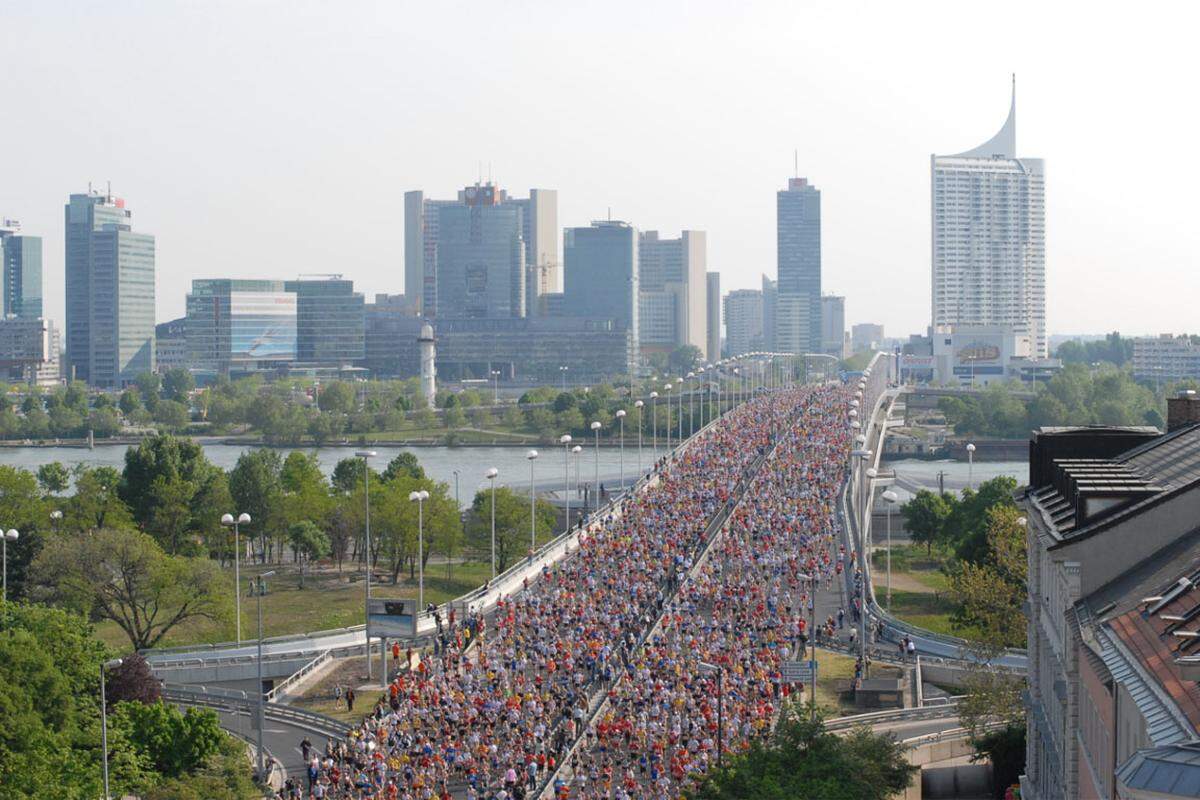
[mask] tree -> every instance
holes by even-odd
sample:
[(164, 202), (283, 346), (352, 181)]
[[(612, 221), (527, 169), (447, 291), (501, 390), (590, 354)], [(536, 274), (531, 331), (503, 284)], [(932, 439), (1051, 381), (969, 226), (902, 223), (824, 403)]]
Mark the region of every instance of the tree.
[(190, 421), (190, 415), (187, 407), (182, 403), (172, 400), (161, 400), (153, 412), (154, 421), (161, 426), (170, 430), (178, 430), (187, 426)]
[(453, 429), (461, 428), (465, 422), (465, 414), (460, 405), (456, 404), (446, 408), (443, 413), (443, 423), (446, 428)]
[(107, 529), (82, 537), (59, 537), (49, 541), (35, 561), (33, 573), (43, 594), (93, 618), (112, 620), (123, 630), (135, 650), (153, 647), (168, 633), (183, 622), (194, 619), (224, 621), (230, 616), (226, 584), (215, 563), (210, 560), (167, 555), (150, 536), (139, 532)]
[(952, 579), (952, 591), (960, 606), (955, 622), (959, 627), (972, 628), (980, 632), (977, 637), (999, 648), (1021, 646), (1025, 641), (1027, 621), (1022, 611), (1022, 604), (1025, 598), (1027, 571), (1027, 549), (1024, 529), (1019, 522), (1020, 511), (1012, 505), (996, 504), (987, 509), (985, 534), (986, 552), (978, 561), (961, 563)]
[[(144, 530), (155, 532), (171, 553), (178, 553), (186, 535), (209, 541), (223, 538), (219, 523), (220, 517), (230, 502), (228, 483), (224, 472), (211, 464), (198, 444), (190, 440), (163, 434), (143, 440), (138, 447), (127, 450), (118, 492), (132, 512), (135, 520)], [(168, 500), (176, 506), (169, 517), (159, 505)], [(186, 514), (173, 515), (175, 511), (186, 507)], [(168, 524), (172, 527), (162, 529), (158, 527)], [(162, 401), (164, 406), (175, 401)]]
[(156, 373), (145, 372), (138, 375), (135, 379), (135, 384), (143, 404), (147, 410), (153, 413), (160, 399), (161, 379)]
[(113, 467), (99, 467), (89, 468), (81, 464), (75, 468), (75, 494), (67, 500), (64, 521), (67, 530), (82, 532), (108, 527), (115, 528), (128, 528), (134, 525), (131, 512), (119, 496), (120, 473)]
[(390, 481), (402, 475), (416, 480), (424, 480), (426, 476), (424, 471), (414, 453), (405, 451), (400, 453), (389, 462), (381, 477), (383, 481)]
[(162, 391), (167, 399), (184, 404), (188, 403), (190, 394), (195, 388), (195, 379), (187, 369), (177, 367), (167, 371), (162, 380)]
[(8, 596), (10, 600), (24, 598), (26, 594), (26, 576), (31, 564), (44, 544), (44, 529), (50, 522), (47, 504), (40, 495), (34, 476), (26, 470), (8, 466), (0, 466), (0, 519), (5, 530), (15, 528), (21, 534), (16, 542), (10, 542), (7, 547), (8, 575)]
[(318, 406), (321, 411), (343, 414), (347, 414), (355, 410), (355, 389), (351, 384), (343, 381), (333, 381), (321, 387), (318, 396)]
[(283, 490), (281, 477), (282, 463), (277, 451), (269, 449), (258, 449), (242, 453), (228, 477), (229, 490), (238, 511), (250, 514), (253, 528), (257, 529), (261, 546), (261, 557), (265, 560), (267, 556), (266, 531), (278, 529), (276, 523), (281, 519)]
[(143, 408), (140, 393), (136, 387), (130, 386), (122, 392), (118, 405), (121, 412), (124, 416), (129, 417)]
[(933, 544), (942, 542), (946, 520), (951, 516), (953, 499), (937, 493), (922, 489), (908, 502), (901, 507), (901, 514), (904, 520), (904, 527), (909, 533), (913, 542), (926, 544), (928, 554)]
[[(495, 492), (496, 548), (497, 570), (502, 572), (528, 552), (530, 539), (530, 509), (529, 498), (520, 496), (507, 487), (496, 487)], [(492, 492), (489, 488), (476, 493), (467, 517), (467, 541), (480, 553), (485, 553), (490, 560)], [(544, 501), (536, 503), (535, 524), (538, 537), (543, 538), (551, 534), (556, 516), (552, 506)]]
[(147, 661), (141, 654), (135, 652), (122, 658), (121, 664), (110, 669), (107, 674), (107, 702), (111, 704), (122, 702), (152, 703), (158, 701), (161, 695), (161, 682), (154, 675)]
[(682, 376), (693, 370), (701, 362), (702, 354), (699, 348), (694, 345), (682, 345), (671, 352), (668, 358), (668, 365), (672, 372)]
[(294, 523), (288, 529), (289, 542), (299, 558), (299, 587), (303, 589), (304, 569), (305, 563), (321, 559), (328, 555), (330, 548), (329, 538), (317, 525), (310, 521), (306, 520)]
[(343, 493), (349, 493), (362, 485), (364, 473), (363, 461), (358, 458), (343, 458), (336, 464), (331, 477), (332, 486), (337, 490)]
[(70, 485), (70, 473), (62, 463), (56, 461), (46, 463), (39, 466), (37, 472), (37, 481), (44, 494), (56, 494), (65, 491)]
[(978, 491), (964, 490), (959, 501), (952, 505), (951, 513), (944, 526), (947, 540), (954, 546), (956, 559), (968, 563), (978, 563), (987, 558), (988, 511), (996, 505), (1015, 508), (1013, 494), (1016, 489), (1016, 480), (1005, 475), (986, 481), (980, 485)]
[(135, 750), (144, 755), (157, 773), (166, 778), (177, 778), (195, 771), (217, 752), (224, 738), (216, 712), (209, 709), (190, 708), (185, 712), (160, 701), (155, 703), (125, 702), (116, 703), (111, 712), (112, 718), (111, 724)]
[(788, 705), (769, 742), (753, 741), (744, 752), (726, 756), (726, 765), (709, 771), (688, 796), (697, 800), (886, 800), (904, 791), (918, 768), (909, 764), (902, 744), (888, 734), (876, 734), (864, 726), (842, 737), (827, 731), (821, 721), (809, 721), (806, 714)]

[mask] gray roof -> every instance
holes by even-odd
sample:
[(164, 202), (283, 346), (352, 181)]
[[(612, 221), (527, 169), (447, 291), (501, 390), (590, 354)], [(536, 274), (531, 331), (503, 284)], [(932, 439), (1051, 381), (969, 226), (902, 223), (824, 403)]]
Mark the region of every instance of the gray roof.
[(1200, 740), (1193, 740), (1188, 742), (1140, 750), (1134, 753), (1116, 772), (1116, 776), (1123, 786), (1130, 789), (1153, 792), (1180, 797), (1200, 797)]

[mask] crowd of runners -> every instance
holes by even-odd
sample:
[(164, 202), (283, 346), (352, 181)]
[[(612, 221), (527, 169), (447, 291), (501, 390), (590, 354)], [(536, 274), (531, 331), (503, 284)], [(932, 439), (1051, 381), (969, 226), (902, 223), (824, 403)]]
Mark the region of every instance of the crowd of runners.
[[(316, 798), (384, 798), (388, 800), (521, 800), (535, 796), (565, 759), (552, 794), (572, 800), (678, 798), (689, 780), (712, 766), (722, 749), (727, 754), (768, 733), (784, 697), (800, 688), (782, 683), (779, 662), (796, 657), (812, 630), (814, 591), (838, 593), (841, 571), (853, 568), (853, 556), (837, 548), (835, 503), (850, 442), (844, 388), (824, 386), (782, 390), (742, 404), (660, 470), (659, 480), (581, 538), (578, 550), (489, 612), (446, 621), (441, 644), (411, 670), (400, 670), (380, 702), (345, 741), (305, 755), (309, 769), (297, 791)], [(756, 463), (770, 458), (736, 506), (722, 536), (708, 537), (710, 522), (738, 496)], [(818, 628), (841, 624), (842, 613), (818, 623)]]

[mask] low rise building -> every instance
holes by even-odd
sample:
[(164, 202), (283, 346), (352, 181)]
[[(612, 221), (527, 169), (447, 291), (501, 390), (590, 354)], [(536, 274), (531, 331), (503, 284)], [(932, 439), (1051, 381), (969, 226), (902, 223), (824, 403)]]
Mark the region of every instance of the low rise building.
[(58, 331), (50, 321), (38, 318), (8, 317), (0, 321), (0, 375), (7, 381), (39, 386), (53, 386), (61, 383), (60, 350), (61, 345)]
[(1200, 666), (1200, 419), (1200, 400), (1189, 394), (1170, 401), (1166, 435), (1152, 428), (1044, 428), (1035, 432), (1030, 444), (1030, 484), (1021, 499), (1026, 511), (1028, 555), (1028, 618), (1027, 762), (1021, 795), (1028, 800), (1055, 800), (1066, 797), (1107, 798), (1194, 798), (1200, 788), (1200, 759), (1194, 758), (1200, 731)]
[(184, 317), (155, 325), (155, 359), (157, 372), (163, 374), (173, 369), (180, 368), (186, 369), (188, 364), (188, 356), (186, 330), (187, 317)]
[(1187, 335), (1163, 334), (1157, 337), (1138, 337), (1133, 340), (1133, 374), (1136, 379), (1159, 381), (1200, 380), (1200, 344)]

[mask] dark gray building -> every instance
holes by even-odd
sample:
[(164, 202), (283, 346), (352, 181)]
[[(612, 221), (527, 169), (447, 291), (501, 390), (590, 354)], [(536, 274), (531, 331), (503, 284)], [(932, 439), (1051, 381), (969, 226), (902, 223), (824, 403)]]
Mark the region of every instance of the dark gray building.
[(4, 219), (0, 224), (0, 261), (3, 267), (3, 315), (34, 319), (43, 316), (42, 237), (21, 234), (18, 222)]
[(365, 302), (362, 294), (354, 292), (353, 282), (337, 275), (319, 280), (303, 279), (285, 282), (284, 290), (296, 294), (296, 360), (302, 364), (334, 366), (359, 365), (365, 358)]
[(133, 381), (139, 373), (155, 371), (155, 241), (152, 235), (132, 232), (130, 211), (121, 198), (90, 191), (86, 194), (72, 194), (65, 208), (65, 247), (67, 375), (100, 387), (118, 387)]
[(564, 231), (564, 288), (566, 313), (580, 318), (611, 320), (614, 331), (625, 330), (631, 332), (634, 355), (638, 352), (639, 265), (637, 229), (625, 222), (609, 220), (593, 222), (590, 227), (569, 228)]
[(777, 192), (777, 294), (774, 321), (774, 350), (799, 353), (820, 352), (821, 336), (821, 233), (820, 192), (804, 178), (789, 178), (788, 189)]
[(525, 282), (527, 273), (524, 241), (522, 237), (523, 209), (514, 203), (502, 203), (503, 193), (490, 185), (474, 185), (464, 190), (462, 203), (437, 208), (439, 218), (436, 251), (438, 316), (458, 318), (500, 318), (525, 316), (526, 291)]

